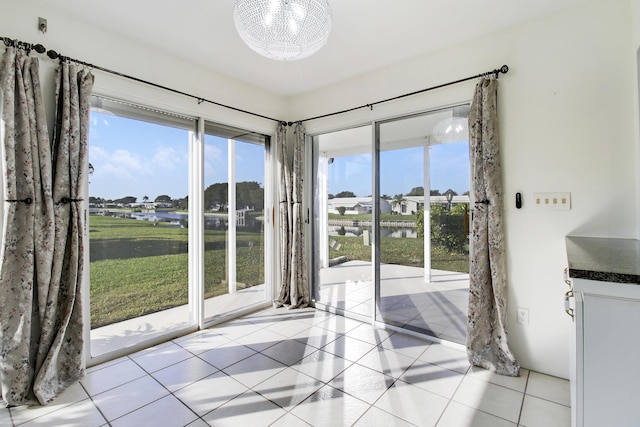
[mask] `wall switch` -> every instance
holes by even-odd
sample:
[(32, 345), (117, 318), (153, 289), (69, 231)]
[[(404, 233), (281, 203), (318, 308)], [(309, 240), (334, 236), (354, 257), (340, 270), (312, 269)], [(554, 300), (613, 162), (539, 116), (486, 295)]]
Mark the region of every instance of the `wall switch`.
[(571, 192), (551, 192), (549, 193), (533, 193), (533, 205), (536, 209), (551, 210), (571, 210)]
[(517, 317), (516, 322), (519, 324), (527, 325), (529, 322), (529, 310), (526, 308), (518, 307), (517, 310)]

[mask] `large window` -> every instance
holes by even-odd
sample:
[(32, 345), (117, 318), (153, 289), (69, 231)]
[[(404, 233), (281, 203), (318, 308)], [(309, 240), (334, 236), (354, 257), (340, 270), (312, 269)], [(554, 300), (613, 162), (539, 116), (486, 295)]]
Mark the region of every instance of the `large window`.
[[(133, 347), (204, 323), (203, 314), (198, 308), (204, 306), (204, 313), (209, 319), (267, 301), (265, 273), (265, 164), (269, 137), (242, 130), (206, 123), (204, 132), (198, 132), (198, 120), (141, 106), (94, 96), (92, 102), (89, 154), (88, 217), (91, 355), (95, 357)], [(201, 257), (204, 263), (193, 262)]]
[(170, 329), (187, 326), (188, 310), (174, 309), (188, 304), (188, 154), (189, 140), (195, 129), (194, 120), (115, 101), (94, 97), (91, 118), (89, 158), (89, 176), (90, 306), (92, 355), (99, 355), (163, 333)]

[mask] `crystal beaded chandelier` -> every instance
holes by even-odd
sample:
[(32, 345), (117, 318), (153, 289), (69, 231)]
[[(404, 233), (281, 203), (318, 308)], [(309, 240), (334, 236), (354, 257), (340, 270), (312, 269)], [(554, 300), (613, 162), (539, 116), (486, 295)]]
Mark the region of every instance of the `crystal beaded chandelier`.
[(332, 21), (330, 8), (327, 0), (237, 0), (234, 9), (234, 20), (236, 28), (240, 36), (249, 47), (258, 53), (268, 58), (284, 61), (292, 61), (308, 57), (318, 51), (326, 42), (331, 31)]

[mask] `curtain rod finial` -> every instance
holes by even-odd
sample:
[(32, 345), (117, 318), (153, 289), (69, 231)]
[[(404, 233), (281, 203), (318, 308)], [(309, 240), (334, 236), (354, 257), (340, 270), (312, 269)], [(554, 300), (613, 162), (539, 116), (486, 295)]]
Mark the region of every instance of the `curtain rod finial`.
[(509, 67), (507, 65), (503, 65), (500, 69), (500, 72), (504, 74), (505, 74), (509, 71)]

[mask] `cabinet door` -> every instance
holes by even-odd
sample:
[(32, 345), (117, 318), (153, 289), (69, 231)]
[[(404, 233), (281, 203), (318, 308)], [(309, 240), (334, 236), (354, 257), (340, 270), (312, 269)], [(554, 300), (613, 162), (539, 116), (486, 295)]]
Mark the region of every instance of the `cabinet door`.
[(640, 426), (640, 366), (638, 359), (640, 352), (640, 301), (634, 300), (585, 294), (583, 303), (584, 325), (583, 381), (584, 403), (584, 426)]

